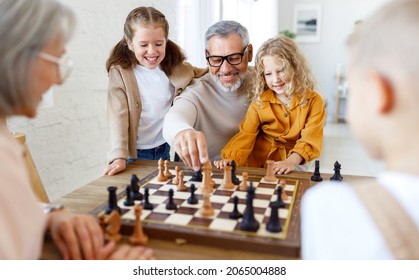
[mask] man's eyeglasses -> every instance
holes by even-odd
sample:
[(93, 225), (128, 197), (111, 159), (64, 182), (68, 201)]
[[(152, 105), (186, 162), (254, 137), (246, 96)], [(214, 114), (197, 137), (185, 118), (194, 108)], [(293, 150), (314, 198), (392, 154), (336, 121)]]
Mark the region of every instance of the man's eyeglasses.
[(206, 60), (207, 60), (209, 65), (213, 67), (220, 67), (223, 63), (225, 59), (230, 65), (239, 65), (242, 61), (244, 55), (247, 49), (248, 45), (247, 45), (241, 53), (236, 53), (225, 56), (206, 56)]
[(71, 72), (73, 68), (73, 62), (71, 58), (66, 54), (65, 54), (60, 57), (59, 58), (50, 54), (43, 52), (38, 52), (38, 57), (47, 61), (54, 63), (58, 65), (60, 77), (63, 83), (66, 79), (67, 79)]

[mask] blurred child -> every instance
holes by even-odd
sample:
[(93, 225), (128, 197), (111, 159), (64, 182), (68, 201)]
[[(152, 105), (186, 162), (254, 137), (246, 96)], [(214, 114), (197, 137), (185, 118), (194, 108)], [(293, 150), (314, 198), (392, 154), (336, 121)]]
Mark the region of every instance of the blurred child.
[(267, 160), (274, 160), (274, 172), (280, 174), (286, 174), (296, 169), (301, 170), (307, 169), (307, 163), (318, 157), (321, 153), (323, 138), (323, 126), (326, 114), (324, 101), (320, 95), (315, 92), (315, 82), (307, 63), (295, 42), (282, 34), (266, 41), (260, 48), (256, 56), (256, 77), (254, 90), (255, 96), (240, 126), (240, 130), (226, 145), (221, 152), (222, 160), (214, 163), (218, 168), (222, 168), (227, 162), (234, 160), (238, 166), (264, 167)]
[(108, 105), (108, 120), (110, 131), (111, 148), (107, 155), (109, 164), (103, 172), (108, 175), (113, 175), (125, 169), (128, 158), (154, 160), (170, 158), (170, 147), (162, 136), (163, 119), (172, 104), (174, 97), (180, 94), (193, 78), (203, 75), (207, 70), (196, 68), (185, 62), (185, 55), (179, 46), (168, 39), (169, 25), (164, 15), (153, 7), (139, 7), (130, 12), (126, 19), (124, 27), (124, 37), (112, 50), (106, 65), (109, 76)]
[[(419, 0), (402, 0), (390, 2), (378, 11), (370, 18), (358, 25), (348, 40), (349, 57), (348, 66), (348, 80), (350, 91), (347, 112), (347, 119), (355, 136), (361, 142), (372, 157), (384, 160), (386, 164), (386, 171), (373, 180), (348, 184), (344, 182), (337, 183), (327, 182), (308, 190), (303, 197), (301, 213), (302, 221), (302, 257), (306, 259), (419, 259), (419, 135), (415, 128), (419, 119), (419, 80), (419, 57), (417, 53), (419, 46)], [(396, 34), (390, 41), (389, 34)]]

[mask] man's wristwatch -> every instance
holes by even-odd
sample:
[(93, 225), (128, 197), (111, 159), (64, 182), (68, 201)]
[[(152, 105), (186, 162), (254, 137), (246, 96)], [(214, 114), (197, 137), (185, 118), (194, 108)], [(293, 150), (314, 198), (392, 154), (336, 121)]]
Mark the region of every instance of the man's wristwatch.
[(54, 211), (61, 210), (65, 207), (64, 206), (60, 204), (45, 204), (44, 206), (43, 204), (43, 209), (45, 214), (47, 214)]

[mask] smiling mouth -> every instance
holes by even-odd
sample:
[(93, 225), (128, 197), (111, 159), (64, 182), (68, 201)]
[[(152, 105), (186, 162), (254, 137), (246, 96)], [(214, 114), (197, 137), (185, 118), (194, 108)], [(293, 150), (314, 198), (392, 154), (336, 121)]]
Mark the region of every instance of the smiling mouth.
[(146, 60), (150, 62), (154, 62), (157, 61), (158, 57), (145, 57), (145, 61)]

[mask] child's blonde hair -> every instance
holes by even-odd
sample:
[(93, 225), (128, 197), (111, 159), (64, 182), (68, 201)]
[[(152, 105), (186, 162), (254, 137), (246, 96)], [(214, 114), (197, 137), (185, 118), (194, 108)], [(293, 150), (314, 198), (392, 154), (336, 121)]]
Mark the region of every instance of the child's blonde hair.
[(256, 73), (253, 90), (254, 96), (254, 100), (259, 103), (261, 94), (268, 89), (264, 75), (263, 58), (269, 55), (274, 57), (278, 63), (284, 64), (285, 81), (287, 82), (286, 95), (289, 96), (301, 96), (302, 98), (301, 102), (304, 102), (305, 98), (304, 97), (307, 89), (316, 90), (316, 82), (312, 73), (304, 56), (300, 51), (295, 41), (283, 35), (279, 35), (264, 42), (257, 52), (255, 65)]

